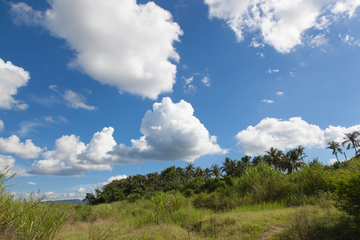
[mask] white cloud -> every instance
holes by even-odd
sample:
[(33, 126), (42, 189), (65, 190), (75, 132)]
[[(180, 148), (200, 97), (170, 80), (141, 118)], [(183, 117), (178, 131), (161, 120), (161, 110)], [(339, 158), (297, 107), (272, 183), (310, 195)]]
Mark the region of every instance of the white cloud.
[(105, 1), (99, 0), (93, 0), (90, 5), (87, 0), (50, 0), (51, 8), (44, 13), (33, 10), (24, 3), (12, 4), (11, 10), (14, 15), (14, 23), (39, 24), (49, 30), (53, 36), (65, 39), (69, 47), (76, 52), (76, 58), (71, 61), (70, 67), (79, 68), (94, 79), (104, 84), (114, 85), (120, 90), (156, 100), (159, 94), (172, 91), (172, 87), (175, 82), (176, 65), (172, 64), (169, 59), (179, 61), (180, 58), (173, 45), (183, 33), (178, 24), (174, 22), (170, 13), (152, 2), (145, 4), (137, 4), (135, 0), (109, 0)]
[(30, 185), (38, 185), (34, 182), (28, 181), (30, 182), (26, 182)]
[(275, 95), (282, 96), (283, 96), (283, 92), (279, 91), (275, 93), (277, 94)]
[(2, 120), (0, 120), (0, 131), (3, 131), (4, 127), (4, 124)]
[(101, 189), (104, 186), (110, 183), (115, 180), (127, 179), (126, 178), (128, 177), (125, 175), (119, 175), (111, 177), (106, 181), (108, 182), (102, 182), (98, 184), (97, 183), (97, 188)]
[(262, 102), (269, 103), (273, 103), (275, 101), (271, 100), (264, 99), (263, 101), (262, 99)]
[(164, 160), (169, 161), (174, 161), (182, 159), (188, 161), (193, 161), (203, 155), (212, 154), (223, 154), (227, 152), (216, 143), (216, 136), (210, 136), (208, 131), (205, 127), (193, 114), (194, 110), (190, 104), (183, 100), (178, 103), (174, 103), (167, 97), (162, 99), (162, 103), (154, 103), (153, 107), (153, 111), (149, 110), (144, 116), (140, 130), (143, 135), (139, 140), (131, 140), (133, 147), (127, 147), (122, 144), (115, 147), (113, 153), (119, 157), (118, 161), (142, 161), (151, 160), (160, 161)]
[(20, 141), (19, 137), (15, 136), (17, 135), (13, 135), (8, 138), (0, 138), (0, 151), (4, 153), (12, 153), (16, 154), (16, 156), (26, 159), (33, 158), (37, 158), (39, 155), (43, 150), (39, 147), (35, 146), (30, 139), (25, 140), (25, 143), (21, 142)]
[(65, 122), (69, 122), (67, 121), (69, 120), (64, 117), (60, 115), (59, 116), (60, 121)]
[(50, 88), (49, 89), (53, 90), (61, 95), (65, 101), (67, 106), (70, 108), (79, 109), (77, 108), (82, 108), (88, 110), (93, 110), (97, 109), (96, 107), (92, 106), (86, 104), (86, 99), (82, 94), (75, 92), (71, 90), (65, 90), (65, 92), (64, 94), (58, 90), (56, 85), (52, 85), (48, 87)]
[(82, 187), (80, 187), (75, 191), (80, 194), (85, 194), (86, 193), (86, 189)]
[(274, 72), (276, 73), (279, 72), (279, 69), (268, 69), (267, 72), (268, 73), (270, 74)]
[[(223, 19), (235, 33), (238, 41), (242, 41), (246, 32), (260, 32), (252, 40), (251, 45), (255, 47), (261, 47), (264, 43), (272, 46), (278, 51), (282, 53), (288, 53), (297, 46), (304, 44), (304, 38), (306, 30), (315, 29), (322, 31), (326, 31), (326, 29), (339, 14), (348, 14), (349, 18), (353, 16), (355, 11), (360, 4), (360, 0), (345, 0), (341, 1), (331, 0), (298, 0), (294, 1), (282, 0), (271, 0), (267, 1), (259, 0), (245, 0), (241, 1), (235, 0), (203, 0), (209, 7), (209, 17)], [(313, 38), (316, 44), (325, 44), (324, 38), (317, 34), (318, 38)]]
[(211, 84), (211, 78), (210, 80), (209, 76), (204, 76), (204, 78), (200, 81), (202, 82), (206, 85), (205, 86), (209, 87)]
[(245, 154), (252, 155), (265, 154), (263, 153), (273, 147), (281, 150), (294, 148), (300, 145), (302, 145), (308, 148), (315, 147), (320, 148), (324, 148), (329, 141), (337, 141), (341, 143), (343, 141), (344, 133), (360, 130), (360, 124), (349, 128), (328, 126), (324, 131), (318, 126), (310, 124), (298, 117), (289, 118), (289, 121), (273, 118), (266, 118), (260, 121), (260, 123), (254, 127), (250, 126), (245, 130), (239, 132), (236, 136), (239, 145), (241, 145), (242, 149)]
[(256, 54), (256, 55), (260, 55), (260, 58), (264, 58), (265, 56), (263, 53), (259, 52), (257, 53)]
[(339, 36), (343, 42), (349, 45), (350, 46), (360, 46), (360, 40), (355, 40), (354, 37), (351, 36), (347, 34), (343, 37), (340, 33)]
[(74, 92), (70, 90), (66, 90), (64, 96), (63, 96), (65, 101), (66, 101), (68, 106), (71, 108), (76, 108), (74, 109), (81, 108), (88, 110), (94, 110), (97, 108), (93, 106), (90, 106), (85, 103), (86, 99), (84, 96), (79, 93)]
[(192, 76), (188, 78), (187, 78), (183, 76), (182, 78), (185, 84), (187, 85), (191, 83), (193, 81), (194, 77), (195, 76)]
[(49, 122), (53, 122), (54, 121), (52, 117), (53, 116), (44, 116), (46, 117), (42, 117), (46, 120), (45, 121)]
[(143, 135), (141, 138), (136, 140), (132, 139), (132, 146), (128, 147), (123, 144), (118, 145), (112, 136), (114, 131), (112, 127), (105, 128), (101, 131), (94, 134), (89, 144), (85, 145), (79, 138), (73, 135), (68, 136), (64, 136), (56, 140), (54, 150), (43, 153), (43, 160), (35, 161), (32, 165), (33, 169), (29, 173), (44, 175), (81, 175), (85, 172), (96, 170), (112, 170), (111, 165), (120, 164), (139, 164), (145, 161), (175, 161), (180, 160), (193, 161), (203, 155), (212, 154), (223, 154), (228, 151), (220, 148), (216, 141), (216, 136), (210, 136), (208, 131), (205, 127), (193, 114), (194, 110), (190, 104), (182, 100), (178, 103), (173, 103), (169, 97), (163, 98), (162, 102), (153, 104), (153, 111), (147, 111), (143, 119), (140, 130)]
[(184, 93), (193, 94), (195, 94), (196, 90), (196, 87), (195, 86), (190, 84), (190, 85), (185, 86), (187, 85), (185, 85), (183, 86), (184, 90)]
[(325, 38), (325, 34), (319, 34), (314, 37), (311, 37), (309, 45), (313, 46), (314, 47), (318, 47), (322, 45), (327, 45), (328, 39)]
[(42, 125), (41, 123), (35, 120), (36, 121), (24, 121), (20, 123), (20, 129), (18, 131), (19, 136), (24, 137), (22, 136), (26, 136), (29, 132), (35, 131), (34, 129), (37, 127)]
[(15, 100), (12, 96), (17, 94), (17, 89), (21, 87), (26, 85), (30, 77), (29, 73), (22, 68), (14, 65), (9, 61), (5, 63), (0, 57), (0, 109), (11, 109), (13, 108), (21, 110), (25, 110), (28, 106), (28, 105), (19, 100)]
[(14, 165), (15, 161), (15, 159), (11, 156), (0, 155), (0, 171), (1, 171), (7, 166), (9, 166), (11, 169)]
[[(55, 150), (44, 152), (42, 155), (44, 159), (36, 161), (31, 165), (33, 168), (30, 172), (31, 174), (48, 175), (81, 175), (85, 172), (96, 170), (110, 170), (112, 169), (109, 165), (105, 164), (94, 164), (85, 160), (78, 159), (78, 155), (87, 149), (84, 143), (80, 141), (80, 139), (74, 135), (65, 135), (55, 141)], [(92, 157), (97, 155), (92, 155), (88, 154)], [(97, 151), (100, 152), (101, 150)]]

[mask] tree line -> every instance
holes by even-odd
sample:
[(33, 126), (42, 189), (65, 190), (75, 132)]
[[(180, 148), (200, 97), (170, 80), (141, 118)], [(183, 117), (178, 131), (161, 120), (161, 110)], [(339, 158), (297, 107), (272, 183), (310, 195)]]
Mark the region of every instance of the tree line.
[[(284, 152), (276, 148), (271, 147), (264, 155), (260, 155), (253, 157), (246, 155), (239, 160), (226, 158), (222, 165), (214, 164), (209, 168), (203, 169), (200, 167), (188, 162), (184, 168), (172, 166), (167, 168), (160, 172), (149, 173), (145, 175), (138, 174), (133, 176), (130, 176), (125, 179), (115, 180), (99, 189), (95, 189), (95, 193), (87, 193), (85, 199), (91, 204), (107, 203), (124, 200), (134, 201), (141, 198), (150, 198), (157, 192), (179, 191), (186, 196), (191, 196), (203, 192), (211, 193), (231, 182), (231, 178), (240, 178), (249, 168), (253, 168), (260, 164), (267, 163), (271, 168), (284, 174), (290, 174), (306, 166), (319, 163), (316, 158), (307, 165), (304, 160), (307, 156), (304, 151), (306, 149), (300, 145), (299, 146), (286, 152)], [(360, 132), (356, 131), (354, 132), (345, 134), (344, 141), (340, 144), (348, 149), (354, 148), (355, 152), (355, 156), (359, 155)], [(337, 162), (334, 167), (341, 165), (337, 153), (343, 153), (338, 142), (333, 141), (328, 143), (327, 149), (333, 150), (332, 154), (336, 156)]]

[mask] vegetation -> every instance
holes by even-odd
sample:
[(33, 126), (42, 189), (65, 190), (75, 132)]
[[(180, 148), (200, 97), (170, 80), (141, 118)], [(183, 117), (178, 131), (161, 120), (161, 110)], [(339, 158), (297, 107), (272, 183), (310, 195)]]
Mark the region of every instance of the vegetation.
[(2, 239), (170, 239), (346, 239), (358, 239), (360, 235), (360, 159), (357, 140), (351, 141), (348, 134), (344, 139), (345, 145), (349, 144), (355, 149), (356, 155), (349, 160), (340, 162), (336, 153), (342, 153), (339, 143), (330, 142), (327, 148), (331, 150), (338, 160), (333, 166), (324, 166), (317, 158), (305, 164), (304, 147), (300, 146), (285, 153), (273, 147), (264, 155), (255, 157), (245, 156), (239, 160), (225, 159), (222, 166), (214, 165), (210, 168), (202, 169), (189, 162), (184, 168), (172, 166), (160, 172), (132, 176), (121, 180), (115, 180), (92, 193), (87, 193), (85, 200), (89, 201), (89, 205), (79, 204), (39, 204), (42, 198), (16, 199), (7, 193), (4, 184), (10, 177), (6, 178), (7, 168), (1, 176), (0, 228)]
[(32, 195), (27, 199), (22, 197), (18, 199), (14, 199), (14, 196), (8, 193), (5, 185), (7, 181), (15, 176), (14, 174), (8, 177), (9, 168), (5, 168), (5, 170), (0, 173), (0, 239), (53, 239), (62, 225), (66, 220), (67, 206), (53, 203), (41, 204), (39, 203), (44, 198), (37, 198)]

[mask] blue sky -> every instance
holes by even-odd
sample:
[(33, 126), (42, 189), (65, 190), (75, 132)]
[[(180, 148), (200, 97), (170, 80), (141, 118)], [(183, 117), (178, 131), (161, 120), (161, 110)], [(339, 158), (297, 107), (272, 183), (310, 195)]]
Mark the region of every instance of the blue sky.
[[(225, 158), (239, 159), (246, 154), (253, 156), (262, 154), (272, 146), (286, 151), (301, 144), (306, 147), (307, 161), (317, 157), (327, 165), (335, 158), (326, 147), (327, 142), (334, 140), (342, 142), (344, 133), (360, 130), (358, 104), (360, 48), (359, 13), (360, 2), (355, 0), (332, 1), (304, 0), (295, 1), (277, 0), (268, 1), (178, 0), (156, 0), (152, 2), (129, 0), (93, 0), (11, 1), (2, 0), (0, 7), (0, 167), (8, 166), (20, 175), (12, 180), (11, 191), (17, 195), (26, 195), (39, 190), (49, 198), (82, 198), (89, 192), (112, 179), (162, 170), (173, 165), (184, 167), (187, 161), (203, 168), (222, 163)], [(348, 150), (347, 155), (352, 156), (354, 151)]]

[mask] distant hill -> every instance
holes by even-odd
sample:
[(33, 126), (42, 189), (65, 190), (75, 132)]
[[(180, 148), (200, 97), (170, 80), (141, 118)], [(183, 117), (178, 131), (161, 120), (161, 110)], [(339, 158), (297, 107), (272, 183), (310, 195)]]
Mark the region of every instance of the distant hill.
[[(48, 201), (44, 201), (41, 203), (54, 203), (52, 202), (59, 203), (72, 203), (74, 204), (83, 203), (82, 200), (78, 199), (66, 199), (62, 200)], [(84, 202), (84, 204), (88, 204), (86, 203)]]

